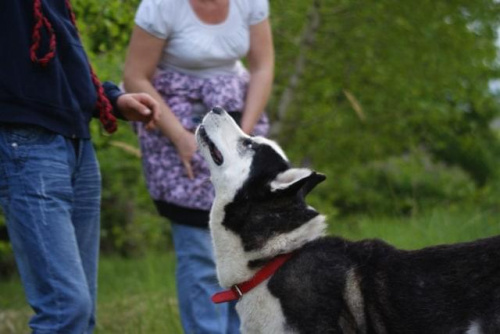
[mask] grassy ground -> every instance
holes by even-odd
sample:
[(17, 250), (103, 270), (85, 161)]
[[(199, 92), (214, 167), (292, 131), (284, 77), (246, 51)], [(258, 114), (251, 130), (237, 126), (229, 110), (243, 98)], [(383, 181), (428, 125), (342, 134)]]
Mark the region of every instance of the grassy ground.
[(383, 217), (379, 218), (373, 217), (354, 217), (337, 223), (334, 219), (329, 219), (329, 233), (342, 236), (349, 239), (356, 240), (364, 238), (380, 238), (400, 248), (407, 249), (415, 249), (436, 244), (451, 243), (469, 241), (489, 236), (500, 235), (500, 221), (498, 209), (483, 210), (472, 208), (457, 208), (448, 210), (434, 209), (412, 217), (398, 218)]
[[(100, 262), (98, 308), (98, 324), (96, 333), (121, 333), (125, 334), (152, 333), (182, 333), (178, 316), (177, 301), (175, 295), (174, 270), (174, 256), (171, 252), (162, 254), (150, 254), (139, 259), (127, 259), (116, 257), (102, 257)], [(0, 333), (8, 334), (29, 333), (27, 323), (32, 312), (26, 305), (22, 289), (18, 278), (7, 281), (0, 281)]]
[[(173, 275), (174, 271), (174, 259), (171, 253), (151, 254), (139, 259), (127, 259), (111, 257), (102, 257), (100, 266), (97, 333), (142, 333), (146, 334), (165, 333), (173, 334), (182, 333), (179, 322)], [(497, 212), (459, 209), (461, 210), (433, 210), (415, 217), (407, 218), (378, 218), (360, 217), (339, 221), (330, 218), (330, 233), (343, 236), (350, 239), (373, 238), (381, 238), (401, 248), (412, 249), (435, 244), (474, 240), (475, 239), (500, 234), (500, 223)], [(14, 278), (13, 280), (0, 282), (0, 333), (5, 334), (27, 333), (29, 330), (26, 324), (31, 313), (24, 300), (22, 289), (18, 280)]]

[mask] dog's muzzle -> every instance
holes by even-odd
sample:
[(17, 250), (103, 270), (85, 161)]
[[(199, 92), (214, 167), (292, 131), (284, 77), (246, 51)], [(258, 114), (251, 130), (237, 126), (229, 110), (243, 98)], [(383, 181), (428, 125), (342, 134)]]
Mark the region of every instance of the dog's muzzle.
[(210, 138), (207, 133), (203, 125), (200, 125), (198, 132), (200, 139), (208, 146), (211, 157), (215, 164), (219, 166), (223, 164), (224, 161), (222, 153), (218, 150), (216, 146)]

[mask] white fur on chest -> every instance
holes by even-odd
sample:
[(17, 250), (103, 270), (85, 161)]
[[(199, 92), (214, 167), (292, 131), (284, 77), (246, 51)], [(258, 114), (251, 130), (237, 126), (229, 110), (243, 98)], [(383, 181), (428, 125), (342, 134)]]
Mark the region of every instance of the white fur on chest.
[(267, 281), (261, 284), (243, 297), (236, 305), (236, 309), (240, 317), (241, 323), (241, 330), (243, 334), (292, 334), (296, 333), (287, 326), (279, 300), (272, 295), (267, 289)]

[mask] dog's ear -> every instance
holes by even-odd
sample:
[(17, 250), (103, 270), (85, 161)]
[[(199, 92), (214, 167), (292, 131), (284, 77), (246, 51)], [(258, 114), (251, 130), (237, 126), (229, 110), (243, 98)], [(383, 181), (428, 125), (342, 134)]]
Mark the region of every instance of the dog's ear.
[(299, 193), (304, 197), (318, 184), (326, 179), (325, 175), (310, 170), (305, 168), (291, 168), (281, 173), (270, 183), (271, 191), (277, 193), (285, 193), (290, 194), (295, 193)]

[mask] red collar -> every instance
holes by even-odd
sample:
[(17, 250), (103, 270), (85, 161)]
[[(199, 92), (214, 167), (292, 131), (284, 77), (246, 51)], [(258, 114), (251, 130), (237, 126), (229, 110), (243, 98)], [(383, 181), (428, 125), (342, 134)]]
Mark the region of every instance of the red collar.
[(279, 255), (272, 260), (268, 263), (262, 268), (249, 280), (232, 286), (231, 289), (216, 293), (212, 297), (212, 301), (215, 303), (222, 303), (236, 300), (240, 299), (243, 295), (254, 288), (274, 274), (278, 268), (279, 268), (293, 255), (290, 253)]

